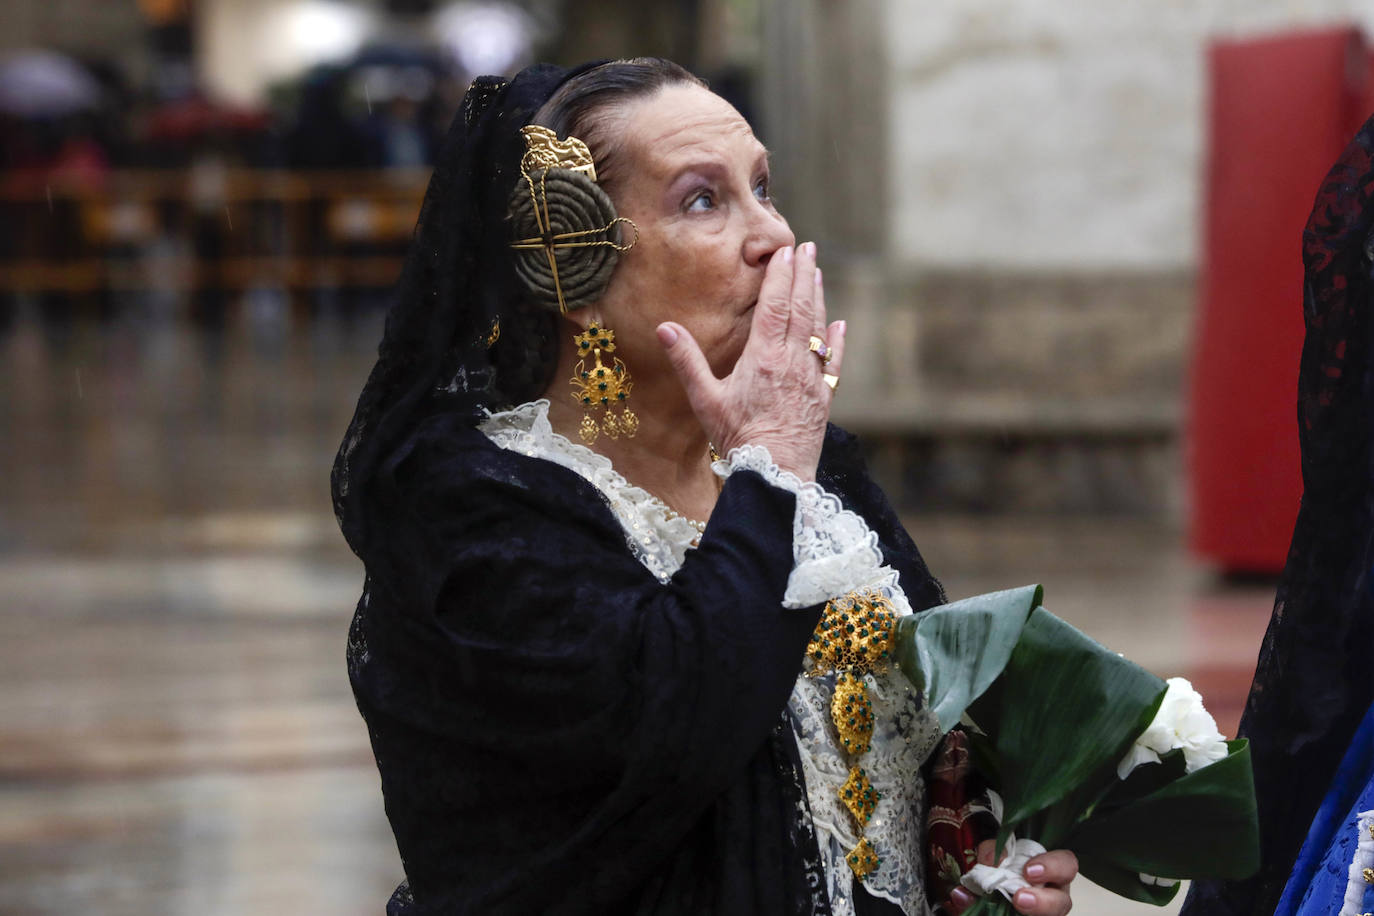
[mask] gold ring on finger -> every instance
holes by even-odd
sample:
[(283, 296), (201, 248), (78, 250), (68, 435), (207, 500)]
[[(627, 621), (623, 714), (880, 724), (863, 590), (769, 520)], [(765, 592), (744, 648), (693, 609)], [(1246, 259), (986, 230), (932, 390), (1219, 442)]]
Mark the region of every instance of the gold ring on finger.
[(808, 345), (808, 349), (819, 356), (823, 365), (828, 365), (831, 361), (833, 357), (833, 351), (822, 338), (814, 335), (809, 337)]
[(840, 376), (830, 373), (823, 373), (822, 378), (825, 383), (833, 392), (837, 390), (840, 380)]

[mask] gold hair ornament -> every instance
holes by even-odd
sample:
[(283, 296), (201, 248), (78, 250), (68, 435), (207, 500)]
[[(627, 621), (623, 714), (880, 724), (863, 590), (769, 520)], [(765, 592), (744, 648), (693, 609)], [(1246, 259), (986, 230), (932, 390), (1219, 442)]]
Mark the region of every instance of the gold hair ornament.
[[(634, 437), (640, 424), (637, 415), (625, 405), (633, 385), (625, 365), (619, 358), (613, 357), (609, 366), (602, 363), (602, 353), (611, 353), (615, 348), (613, 331), (593, 322), (586, 331), (575, 336), (574, 343), (580, 358), (571, 381), (574, 389), (571, 396), (583, 406), (585, 412), (579, 430), (580, 437), (589, 445), (596, 441), (601, 431), (614, 440), (621, 436)], [(600, 425), (592, 416), (592, 410), (605, 410)], [(618, 404), (623, 408), (618, 416), (613, 410)], [(587, 355), (592, 357), (593, 364), (587, 365)]]
[[(562, 249), (601, 247), (624, 253), (638, 242), (638, 229), (631, 219), (615, 216), (609, 201), (596, 185), (596, 171), (589, 148), (577, 137), (569, 137), (560, 141), (552, 130), (538, 125), (529, 125), (520, 129), (527, 145), (520, 164), (521, 175), (525, 180), (538, 234), (511, 242), (510, 248), (517, 250), (544, 250), (560, 313), (567, 314), (569, 309), (559, 273), (558, 252)], [(554, 232), (550, 213), (548, 188), (551, 172), (566, 171), (585, 179), (591, 189), (604, 200), (603, 211), (612, 215), (608, 222), (596, 228)], [(626, 245), (614, 240), (621, 225), (627, 225), (633, 230), (634, 238)]]
[(578, 138), (571, 136), (564, 140), (558, 140), (556, 133), (550, 129), (539, 125), (527, 125), (521, 131), (526, 143), (526, 150), (521, 161), (521, 173), (526, 176), (538, 170), (559, 168), (585, 173), (593, 182), (598, 181), (593, 159), (586, 144)]

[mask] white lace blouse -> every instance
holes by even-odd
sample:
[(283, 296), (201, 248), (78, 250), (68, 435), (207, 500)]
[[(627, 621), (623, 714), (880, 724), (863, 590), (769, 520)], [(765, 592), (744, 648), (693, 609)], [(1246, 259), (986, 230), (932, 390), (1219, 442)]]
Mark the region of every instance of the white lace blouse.
[[(876, 725), (862, 766), (881, 797), (863, 833), (882, 862), (863, 882), (870, 892), (898, 904), (910, 916), (929, 914), (924, 894), (921, 851), (925, 802), (920, 768), (939, 740), (938, 727), (909, 682), (897, 671), (865, 675)], [(712, 466), (722, 478), (740, 469), (755, 471), (770, 483), (797, 495), (793, 532), (794, 564), (783, 599), (787, 608), (804, 608), (855, 592), (880, 592), (900, 615), (912, 613), (894, 570), (884, 564), (876, 536), (864, 521), (816, 483), (806, 483), (775, 465), (765, 448), (745, 445)], [(698, 527), (645, 490), (630, 485), (603, 456), (554, 432), (548, 420), (548, 400), (537, 400), (490, 416), (479, 427), (498, 446), (568, 467), (596, 486), (621, 524), (632, 552), (661, 582), (669, 581), (700, 534)], [(836, 675), (813, 676), (805, 670), (797, 681), (787, 707), (794, 726), (812, 815), (826, 868), (830, 903), (835, 916), (853, 916), (854, 875), (844, 858), (861, 838), (839, 796), (850, 770), (829, 712)]]

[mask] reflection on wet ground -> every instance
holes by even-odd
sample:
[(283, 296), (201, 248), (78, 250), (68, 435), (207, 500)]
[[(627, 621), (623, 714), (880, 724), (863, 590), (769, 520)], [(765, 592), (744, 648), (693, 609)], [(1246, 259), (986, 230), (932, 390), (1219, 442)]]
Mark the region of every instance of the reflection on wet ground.
[[(64, 916), (75, 913), (218, 916), (287, 913), (376, 914), (400, 875), (362, 725), (352, 704), (343, 663), (344, 634), (362, 576), (332, 524), (327, 491), (328, 466), (372, 357), (380, 326), (376, 318), (319, 317), (294, 333), (287, 311), (263, 307), (213, 333), (151, 319), (45, 328), (21, 311), (0, 338), (0, 912)], [(912, 518), (909, 526), (952, 598), (1036, 580), (1046, 585), (1050, 609), (1162, 674), (1187, 674), (1202, 688), (1225, 731), (1233, 732), (1272, 598), (1272, 586), (1225, 587), (1188, 563), (1172, 528), (1113, 520)], [(1097, 914), (1159, 913), (1081, 887), (1076, 911)]]

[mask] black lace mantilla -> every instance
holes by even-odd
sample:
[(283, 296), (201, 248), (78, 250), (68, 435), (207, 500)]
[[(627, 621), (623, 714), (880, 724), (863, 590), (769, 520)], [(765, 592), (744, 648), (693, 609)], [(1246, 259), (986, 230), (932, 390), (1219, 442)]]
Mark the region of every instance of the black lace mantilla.
[(1374, 121), (1365, 124), (1322, 183), (1303, 236), (1305, 337), (1298, 383), (1298, 426), (1305, 492), (1239, 733), (1251, 740), (1259, 805), (1262, 866), (1255, 878), (1241, 882), (1197, 882), (1183, 910), (1185, 916), (1248, 915), (1273, 912), (1312, 819), (1354, 731), (1374, 697), (1374, 577), (1374, 450), (1374, 368), (1370, 363), (1374, 273)]

